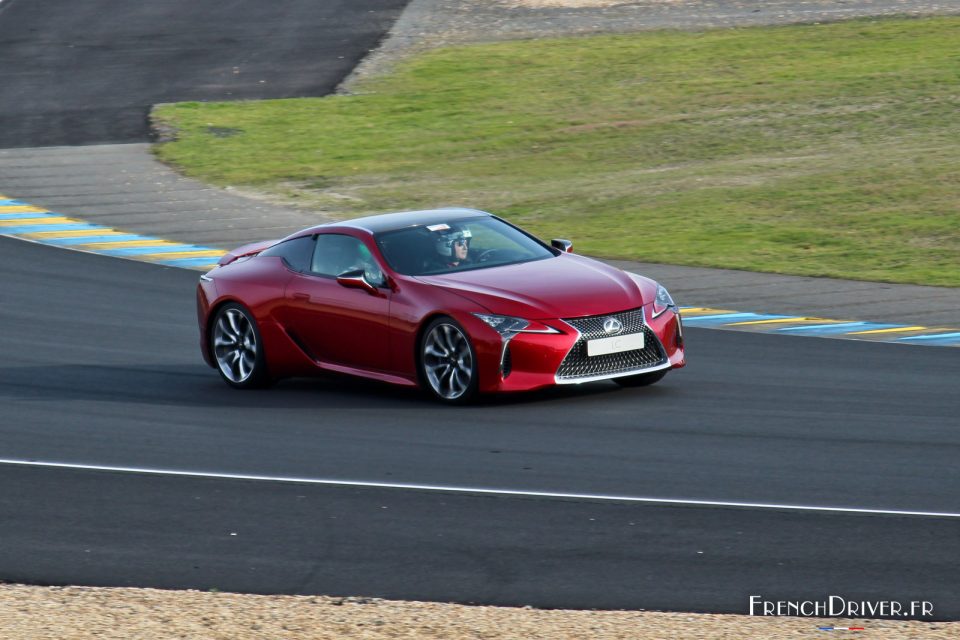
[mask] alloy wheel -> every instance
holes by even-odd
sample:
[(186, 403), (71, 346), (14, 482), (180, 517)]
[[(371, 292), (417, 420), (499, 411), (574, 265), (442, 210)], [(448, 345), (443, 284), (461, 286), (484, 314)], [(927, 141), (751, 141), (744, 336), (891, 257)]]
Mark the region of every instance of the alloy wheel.
[(226, 379), (235, 384), (242, 384), (248, 381), (254, 373), (257, 362), (257, 336), (251, 321), (240, 309), (231, 307), (221, 311), (215, 324), (213, 339), (213, 351), (220, 370)]
[(473, 353), (467, 338), (457, 326), (444, 322), (435, 325), (428, 331), (423, 343), (422, 363), (425, 377), (432, 390), (443, 400), (456, 400), (464, 396), (471, 388), (474, 372)]

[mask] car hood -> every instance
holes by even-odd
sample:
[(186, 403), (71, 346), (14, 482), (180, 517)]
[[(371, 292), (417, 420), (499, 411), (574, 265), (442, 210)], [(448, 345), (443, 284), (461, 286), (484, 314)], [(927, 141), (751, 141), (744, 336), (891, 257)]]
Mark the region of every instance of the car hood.
[(422, 282), (440, 287), (467, 298), (492, 313), (523, 317), (533, 320), (590, 316), (616, 312), (639, 307), (654, 296), (656, 284), (645, 278), (630, 274), (595, 260), (571, 254), (562, 254), (553, 258), (518, 264), (437, 275), (416, 277)]

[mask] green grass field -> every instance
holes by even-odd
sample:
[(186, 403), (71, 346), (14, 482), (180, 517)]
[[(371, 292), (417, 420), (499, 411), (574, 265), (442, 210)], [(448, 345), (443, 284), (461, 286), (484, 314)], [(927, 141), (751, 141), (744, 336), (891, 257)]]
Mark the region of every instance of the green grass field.
[(354, 96), (230, 103), (184, 103), (157, 108), (154, 119), (177, 130), (178, 141), (156, 146), (158, 156), (188, 174), (216, 184), (251, 187), (339, 217), (447, 205), (471, 206), (499, 213), (544, 237), (570, 237), (581, 253), (668, 263), (960, 287), (960, 18), (849, 21), (825, 25), (642, 34), (503, 43), (436, 50), (415, 58), (386, 76), (366, 81)]

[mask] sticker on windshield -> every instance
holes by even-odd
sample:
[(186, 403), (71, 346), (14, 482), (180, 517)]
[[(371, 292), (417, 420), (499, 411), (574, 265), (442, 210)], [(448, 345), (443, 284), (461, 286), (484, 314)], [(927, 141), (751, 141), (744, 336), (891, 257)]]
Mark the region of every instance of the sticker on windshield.
[(449, 225), (445, 223), (436, 224), (427, 226), (428, 231), (439, 231), (451, 229)]

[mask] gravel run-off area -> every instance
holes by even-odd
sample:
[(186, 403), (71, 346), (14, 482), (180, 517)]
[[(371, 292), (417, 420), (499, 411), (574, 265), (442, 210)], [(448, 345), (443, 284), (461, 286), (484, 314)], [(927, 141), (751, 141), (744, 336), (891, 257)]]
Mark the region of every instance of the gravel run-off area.
[[(144, 589), (0, 585), (0, 638), (15, 640), (115, 638), (156, 640), (168, 638), (241, 640), (294, 638), (299, 639), (507, 638), (592, 639), (681, 639), (786, 638), (821, 637), (820, 626), (864, 627), (864, 631), (833, 631), (831, 636), (871, 639), (960, 639), (960, 622), (936, 623), (907, 621), (782, 618), (633, 611), (556, 611), (318, 596), (269, 596)], [(451, 44), (668, 28), (690, 29), (825, 21), (875, 15), (923, 15), (960, 13), (960, 2), (919, 0), (712, 0), (413, 0), (386, 40), (340, 88), (348, 93), (354, 78), (388, 71), (392, 63), (420, 50)]]
[(960, 623), (933, 623), (879, 620), (836, 620), (628, 611), (548, 611), (529, 609), (311, 596), (266, 596), (144, 589), (113, 589), (74, 587), (54, 588), (0, 585), (0, 638), (40, 640), (133, 639), (155, 640), (168, 638), (240, 640), (266, 639), (331, 640), (362, 638), (366, 640), (536, 638), (555, 640), (682, 640), (719, 640), (747, 638), (792, 639), (821, 635), (820, 626), (864, 627), (864, 631), (832, 632), (869, 640), (910, 638), (945, 640), (960, 637)]

